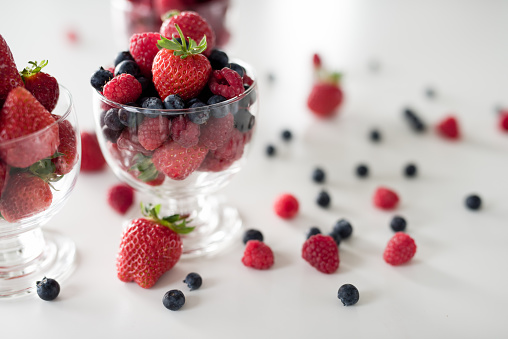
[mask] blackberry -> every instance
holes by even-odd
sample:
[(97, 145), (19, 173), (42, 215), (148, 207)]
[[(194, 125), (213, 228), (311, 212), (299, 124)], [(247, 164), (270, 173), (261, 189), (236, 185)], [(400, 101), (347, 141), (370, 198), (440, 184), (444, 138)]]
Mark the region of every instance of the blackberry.
[(417, 169), (416, 165), (412, 164), (408, 164), (404, 169), (404, 175), (407, 177), (415, 177), (417, 174)]
[(176, 94), (173, 94), (169, 95), (164, 99), (163, 104), (165, 109), (183, 109), (185, 108), (185, 104), (181, 97)]
[(267, 155), (270, 156), (270, 157), (275, 155), (276, 153), (276, 149), (273, 145), (269, 144), (271, 145), (267, 145), (266, 150), (265, 150)]
[(246, 132), (253, 128), (255, 124), (255, 118), (248, 110), (244, 109), (239, 109), (239, 110), (234, 116), (234, 126), (241, 132)]
[(201, 287), (202, 283), (202, 278), (198, 273), (192, 272), (188, 274), (183, 282), (187, 284), (191, 291), (194, 290), (198, 289)]
[(318, 227), (314, 226), (312, 227), (308, 230), (308, 231), (306, 235), (306, 239), (308, 239), (312, 236), (317, 234), (321, 234), (321, 230)]
[(185, 298), (184, 294), (180, 290), (174, 289), (165, 293), (162, 300), (164, 306), (168, 309), (174, 311), (179, 310), (185, 303)]
[[(209, 117), (210, 117), (210, 113), (209, 109), (201, 109), (201, 110), (191, 113), (188, 114), (188, 116), (189, 120), (198, 125), (203, 124), (208, 121)], [(207, 106), (206, 105), (200, 101), (197, 101), (191, 105), (190, 108), (193, 109), (197, 109), (203, 107)]]
[(36, 284), (36, 290), (39, 297), (44, 300), (49, 301), (53, 300), (59, 295), (60, 291), (60, 286), (58, 282), (56, 280), (49, 278), (44, 277), (41, 281), (37, 281)]
[(478, 195), (474, 194), (467, 196), (465, 202), (466, 207), (471, 210), (477, 210), (481, 208), (482, 201), (480, 197)]
[(257, 240), (262, 242), (264, 238), (262, 233), (258, 230), (254, 229), (250, 229), (246, 231), (245, 232), (243, 236), (243, 243), (245, 244), (250, 240)]
[(331, 200), (330, 196), (326, 191), (322, 190), (318, 195), (316, 199), (316, 203), (320, 206), (324, 208), (327, 208), (330, 204)]
[(125, 74), (125, 73), (133, 75), (134, 77), (138, 77), (140, 75), (140, 71), (139, 67), (135, 61), (129, 60), (125, 60), (121, 62), (115, 67), (114, 75), (117, 76), (121, 74)]
[(355, 304), (359, 301), (359, 292), (357, 288), (353, 285), (351, 284), (344, 284), (339, 288), (338, 293), (338, 298), (340, 299), (344, 306), (351, 306)]
[(114, 130), (105, 125), (102, 129), (102, 132), (107, 140), (113, 142), (111, 143), (116, 143), (122, 132), (121, 130)]
[(242, 77), (244, 76), (246, 72), (244, 68), (241, 66), (235, 63), (230, 63), (226, 66), (229, 68), (235, 71)]
[[(216, 118), (221, 118), (226, 116), (229, 112), (229, 110), (227, 106), (224, 105), (216, 107), (212, 107), (210, 108), (212, 116)], [(213, 105), (227, 100), (226, 98), (220, 95), (213, 95), (208, 99), (207, 104), (208, 105)]]
[(208, 57), (208, 59), (210, 62), (211, 66), (213, 70), (219, 70), (227, 66), (229, 62), (229, 60), (228, 56), (225, 52), (218, 49), (213, 49)]
[(399, 216), (394, 216), (391, 221), (390, 224), (391, 229), (395, 232), (404, 232), (407, 224), (405, 219), (403, 217)]
[(322, 183), (325, 181), (326, 175), (323, 169), (321, 168), (315, 168), (312, 174), (312, 178), (314, 182), (318, 183)]
[(337, 233), (332, 231), (328, 235), (333, 238), (333, 239), (337, 245), (338, 246), (339, 246), (342, 239), (340, 235), (340, 234)]
[(346, 239), (350, 237), (353, 231), (353, 230), (352, 226), (348, 220), (344, 219), (339, 219), (335, 224), (333, 228), (333, 233), (337, 233), (342, 239)]
[(367, 177), (369, 174), (369, 170), (367, 166), (363, 164), (361, 164), (356, 167), (356, 173), (358, 177)]
[(106, 70), (102, 67), (100, 67), (100, 69), (93, 74), (90, 80), (92, 87), (96, 89), (97, 90), (102, 92), (104, 85), (111, 80), (114, 76), (114, 74), (108, 70)]
[(114, 130), (115, 131), (120, 131), (125, 127), (120, 120), (119, 117), (118, 112), (119, 114), (119, 109), (117, 108), (110, 108), (106, 113), (104, 117), (104, 125), (105, 125), (110, 129)]
[(292, 133), (291, 131), (286, 129), (287, 130), (283, 130), (281, 135), (283, 140), (286, 141), (290, 141), (292, 138)]
[(120, 63), (125, 60), (135, 61), (134, 60), (134, 59), (130, 53), (129, 51), (120, 51), (115, 59), (114, 64), (115, 67)]
[(405, 109), (404, 110), (404, 116), (410, 127), (411, 128), (415, 131), (419, 133), (423, 132), (426, 130), (426, 126), (420, 118), (412, 109), (408, 108), (407, 108)]
[(371, 129), (369, 136), (370, 136), (370, 140), (374, 142), (380, 142), (381, 140), (381, 134), (379, 130), (375, 129), (373, 129), (372, 131)]

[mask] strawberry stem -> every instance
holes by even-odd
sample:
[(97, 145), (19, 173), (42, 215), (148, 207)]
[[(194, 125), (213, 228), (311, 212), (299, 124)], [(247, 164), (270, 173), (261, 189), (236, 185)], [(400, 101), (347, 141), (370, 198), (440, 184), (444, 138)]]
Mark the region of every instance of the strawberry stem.
[(191, 227), (187, 226), (187, 223), (190, 222), (188, 213), (187, 215), (176, 214), (162, 218), (159, 216), (161, 205), (159, 204), (152, 207), (151, 203), (145, 206), (141, 201), (141, 210), (143, 215), (149, 219), (161, 225), (169, 228), (175, 232), (179, 234), (187, 234), (194, 230), (195, 227)]
[(192, 38), (188, 38), (188, 45), (183, 33), (178, 24), (174, 24), (179, 34), (181, 42), (177, 40), (175, 36), (170, 40), (163, 36), (160, 36), (161, 40), (157, 41), (157, 45), (159, 49), (165, 48), (166, 49), (173, 50), (175, 56), (179, 56), (183, 59), (190, 55), (200, 54), (207, 48), (206, 35), (204, 35), (202, 39), (198, 45)]
[(24, 79), (33, 75), (40, 72), (48, 63), (48, 61), (46, 60), (42, 60), (39, 64), (35, 61), (29, 61), (30, 66), (25, 67), (20, 73), (20, 74), (24, 81)]

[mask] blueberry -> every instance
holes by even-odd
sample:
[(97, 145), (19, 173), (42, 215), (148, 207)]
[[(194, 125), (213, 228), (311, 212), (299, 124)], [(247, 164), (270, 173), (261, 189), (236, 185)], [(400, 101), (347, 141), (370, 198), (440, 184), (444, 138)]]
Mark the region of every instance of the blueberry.
[(403, 217), (399, 216), (394, 216), (391, 221), (390, 224), (391, 229), (395, 232), (401, 232), (405, 231), (406, 227), (407, 224), (405, 219)]
[(322, 190), (318, 195), (316, 201), (316, 203), (320, 206), (324, 208), (327, 208), (330, 204), (331, 200), (330, 196), (326, 191)]
[(102, 67), (100, 67), (100, 69), (93, 74), (90, 81), (93, 88), (94, 88), (99, 91), (102, 91), (105, 84), (111, 80), (114, 76), (114, 74), (108, 70), (106, 70)]
[(139, 125), (140, 127), (140, 125), (144, 118), (143, 114), (140, 113), (130, 112), (124, 108), (120, 109), (119, 109), (118, 113), (119, 121), (125, 126), (127, 126), (136, 130)]
[(358, 177), (367, 177), (369, 173), (369, 170), (367, 166), (363, 164), (361, 164), (356, 167), (356, 173)]
[(312, 227), (308, 230), (308, 231), (306, 235), (306, 239), (308, 239), (312, 236), (317, 234), (321, 234), (321, 230), (318, 227), (314, 226)]
[(404, 111), (404, 116), (410, 127), (411, 128), (415, 131), (420, 133), (425, 131), (426, 130), (426, 126), (420, 118), (414, 111), (413, 109), (409, 108), (405, 108)]
[(378, 142), (381, 141), (381, 134), (379, 130), (375, 129), (374, 129), (370, 131), (370, 140), (374, 142)]
[(140, 83), (142, 87), (142, 92), (141, 97), (158, 97), (158, 93), (152, 81), (144, 76), (140, 76), (136, 78)]
[(338, 293), (338, 298), (340, 299), (344, 306), (350, 306), (356, 304), (359, 300), (359, 292), (357, 288), (353, 285), (351, 284), (344, 284), (339, 288)]
[[(252, 90), (241, 99), (239, 103), (239, 106), (243, 108), (247, 108), (255, 102), (257, 97), (256, 96), (256, 91)], [(245, 85), (244, 86), (245, 92), (250, 87)]]
[(482, 202), (481, 198), (477, 195), (473, 194), (466, 197), (465, 204), (468, 209), (472, 210), (476, 210), (480, 209)]
[(100, 127), (102, 128), (105, 124), (105, 118), (107, 111), (102, 110), (100, 116)]
[(41, 281), (37, 281), (36, 284), (36, 288), (38, 296), (42, 299), (48, 301), (54, 300), (59, 295), (60, 291), (60, 286), (58, 282), (56, 280), (49, 278), (44, 277)]
[(129, 60), (125, 60), (121, 62), (115, 67), (115, 73), (114, 71), (115, 76), (122, 74), (126, 74), (125, 73), (133, 75), (134, 77), (138, 77), (140, 75), (140, 71), (139, 67), (135, 61)]
[(273, 157), (276, 153), (276, 148), (274, 146), (270, 144), (271, 145), (267, 145), (266, 150), (266, 154), (271, 157), (272, 155)]
[(243, 243), (245, 244), (250, 240), (258, 240), (262, 242), (264, 238), (263, 239), (263, 234), (258, 230), (254, 229), (250, 229), (246, 231), (245, 232), (243, 236)]
[(326, 176), (324, 170), (320, 168), (315, 168), (312, 174), (312, 178), (314, 182), (319, 183), (323, 183), (325, 180)]
[(339, 246), (342, 239), (340, 235), (340, 234), (337, 233), (332, 231), (328, 235), (334, 240), (337, 245), (338, 246)]
[(102, 132), (103, 134), (107, 140), (113, 143), (116, 143), (122, 132), (121, 130), (114, 130), (109, 128), (105, 125), (104, 127), (103, 125)]
[(197, 98), (192, 98), (186, 102), (185, 107), (189, 108), (196, 103), (199, 103), (204, 104), (200, 99), (196, 97)]
[[(189, 120), (198, 125), (203, 124), (208, 121), (209, 117), (210, 117), (210, 113), (209, 109), (201, 109), (201, 110), (191, 113), (188, 114), (188, 116)], [(191, 109), (198, 109), (202, 107), (205, 107), (206, 105), (200, 101), (197, 101), (190, 106)]]
[(117, 131), (121, 130), (125, 127), (121, 122), (119, 118), (118, 113), (119, 109), (117, 108), (111, 108), (105, 113), (104, 120), (104, 125), (100, 127), (106, 126), (110, 129)]
[(290, 141), (292, 138), (292, 133), (291, 131), (286, 129), (287, 130), (283, 130), (281, 135), (283, 140), (286, 141)]
[(252, 129), (255, 124), (255, 117), (247, 110), (242, 108), (238, 110), (234, 117), (234, 125), (238, 130), (242, 132), (246, 132), (251, 129)]
[[(229, 109), (226, 105), (222, 105), (217, 107), (210, 107), (211, 113), (215, 118), (220, 118), (224, 117), (229, 113)], [(213, 95), (208, 99), (207, 104), (208, 105), (213, 105), (227, 100), (226, 98), (220, 95)]]
[(174, 289), (169, 291), (165, 293), (162, 301), (164, 306), (168, 309), (174, 311), (179, 310), (185, 303), (185, 297), (183, 293), (179, 290)]
[(337, 233), (342, 239), (346, 239), (350, 237), (353, 231), (353, 230), (352, 226), (348, 220), (344, 219), (339, 219), (335, 224), (333, 228), (333, 233)]
[(197, 273), (193, 272), (188, 274), (183, 282), (187, 284), (191, 291), (194, 290), (198, 289), (201, 287), (202, 283), (202, 277)]
[(205, 86), (198, 95), (197, 98), (204, 103), (205, 103), (214, 95), (209, 88), (209, 86)]
[(227, 66), (229, 62), (229, 59), (227, 54), (223, 51), (217, 49), (213, 49), (210, 54), (208, 58), (210, 62), (211, 66), (213, 70), (219, 70)]
[(173, 94), (169, 95), (164, 99), (163, 104), (165, 109), (183, 109), (185, 108), (185, 104), (181, 97), (176, 94)]
[(241, 66), (235, 63), (230, 63), (226, 66), (229, 68), (235, 71), (242, 77), (244, 76), (246, 72), (244, 68)]
[(147, 111), (152, 109), (157, 110), (159, 110), (164, 108), (163, 102), (157, 97), (150, 97), (143, 101), (143, 102), (141, 107), (144, 108), (149, 109), (146, 111), (148, 113), (153, 113), (149, 111)]
[(406, 177), (415, 177), (417, 174), (417, 169), (416, 165), (412, 164), (408, 164), (404, 169), (404, 173)]
[(114, 64), (115, 67), (120, 63), (125, 60), (135, 61), (134, 60), (134, 59), (130, 53), (129, 51), (120, 51), (115, 59)]

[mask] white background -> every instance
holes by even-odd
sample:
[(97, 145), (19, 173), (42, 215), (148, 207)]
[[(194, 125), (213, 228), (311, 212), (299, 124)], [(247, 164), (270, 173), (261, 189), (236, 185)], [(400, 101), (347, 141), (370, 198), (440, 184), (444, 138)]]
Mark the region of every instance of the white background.
[[(318, 335), (365, 338), (499, 338), (507, 336), (506, 314), (508, 273), (508, 223), (508, 136), (497, 129), (495, 106), (507, 105), (508, 73), (508, 2), (498, 1), (247, 1), (233, 1), (227, 22), (233, 33), (227, 53), (252, 63), (259, 77), (261, 106), (257, 132), (247, 165), (222, 193), (242, 214), (245, 228), (260, 228), (275, 254), (275, 264), (269, 271), (257, 271), (241, 265), (243, 246), (240, 239), (226, 251), (212, 257), (181, 261), (149, 291), (117, 280), (114, 262), (120, 239), (122, 218), (106, 205), (106, 189), (118, 181), (109, 169), (97, 174), (82, 174), (64, 210), (47, 225), (74, 239), (79, 253), (75, 273), (62, 283), (61, 294), (55, 302), (45, 302), (34, 296), (0, 302), (0, 333), (5, 337), (87, 338), (91, 337), (266, 338), (306, 338)], [(47, 70), (72, 92), (82, 129), (93, 129), (90, 76), (99, 66), (111, 63), (119, 49), (112, 32), (109, 4), (107, 0), (73, 1), (1, 1), (0, 32), (10, 46), (20, 70), (30, 60), (50, 59)], [(319, 52), (327, 66), (344, 72), (343, 87), (347, 97), (338, 119), (318, 122), (304, 105), (311, 86), (312, 53)], [(328, 276), (313, 269), (299, 255), (308, 227), (317, 225), (326, 233), (339, 218), (349, 219), (355, 228), (352, 237), (340, 245), (340, 269)], [(382, 259), (383, 248), (393, 233), (387, 225), (396, 212), (408, 220), (407, 232), (416, 240), (418, 251), (410, 264), (391, 268)], [(290, 222), (277, 218), (271, 209), (274, 198), (285, 191), (297, 195), (301, 205), (299, 216)], [(371, 205), (371, 195), (378, 185), (390, 186), (400, 194), (401, 204), (395, 212), (380, 212)], [(432, 126), (450, 112), (458, 116), (464, 137), (459, 142), (448, 142), (435, 135)], [(432, 128), (424, 135), (413, 134), (401, 116), (405, 106), (412, 106)], [(173, 287), (183, 290), (188, 300), (178, 313), (163, 308), (162, 295)], [(335, 295), (343, 283), (352, 283), (361, 291), (359, 304), (345, 308)], [(468, 193), (478, 193), (485, 203), (481, 211), (471, 213), (462, 202)], [(182, 281), (191, 270), (203, 275), (203, 288), (190, 292)], [(330, 192), (333, 204), (325, 211), (313, 202), (322, 187)], [(418, 165), (419, 177), (409, 180), (402, 176), (402, 167), (411, 160)], [(310, 178), (314, 166), (323, 166), (328, 176), (325, 184), (314, 184)], [(368, 163), (372, 175), (363, 181), (354, 177), (354, 167), (360, 162)], [(372, 144), (366, 136), (376, 126), (384, 136), (380, 144)], [(293, 130), (294, 140), (285, 144), (279, 136), (284, 127)], [(277, 157), (267, 158), (263, 153), (268, 142), (277, 146)], [(65, 35), (69, 29), (77, 31), (79, 42), (71, 45)], [(423, 92), (431, 85), (438, 97), (430, 101)], [(368, 67), (373, 61), (380, 65), (376, 73)], [(273, 84), (267, 80), (270, 73), (276, 75)]]

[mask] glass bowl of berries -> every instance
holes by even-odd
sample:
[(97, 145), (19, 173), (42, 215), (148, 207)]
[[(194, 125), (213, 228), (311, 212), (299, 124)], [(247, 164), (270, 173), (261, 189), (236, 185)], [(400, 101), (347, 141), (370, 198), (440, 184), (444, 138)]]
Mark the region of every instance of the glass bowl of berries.
[[(237, 209), (226, 204), (216, 195), (245, 164), (258, 113), (258, 90), (253, 70), (248, 64), (230, 59), (223, 51), (213, 50), (208, 57), (201, 54), (206, 48), (206, 38), (201, 39), (199, 44), (192, 39), (167, 39), (161, 36), (156, 43), (159, 48), (151, 63), (151, 81), (145, 81), (150, 75), (138, 75), (135, 65), (143, 67), (141, 63), (133, 62), (128, 69), (132, 73), (121, 73), (121, 61), (113, 73), (101, 67), (92, 77), (91, 82), (94, 87), (93, 108), (99, 142), (105, 158), (117, 177), (138, 191), (144, 204), (160, 205), (160, 214), (165, 215), (185, 215), (192, 220), (189, 224), (195, 231), (182, 236), (184, 257), (193, 257), (211, 253), (228, 243), (242, 226)], [(177, 24), (176, 29), (184, 36)]]
[(72, 272), (75, 254), (75, 246), (73, 241), (57, 232), (42, 227), (62, 209), (75, 185), (80, 167), (80, 141), (77, 118), (70, 93), (50, 75), (40, 70), (48, 62), (39, 63), (31, 62), (32, 66), (24, 69), (21, 73), (22, 80), (10, 84), (18, 84), (4, 93), (0, 93), (0, 238), (0, 298), (10, 298), (28, 294), (35, 291), (37, 280), (42, 280), (45, 276), (57, 279), (62, 279)]

